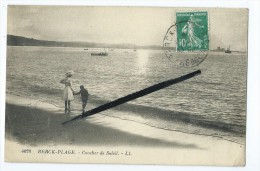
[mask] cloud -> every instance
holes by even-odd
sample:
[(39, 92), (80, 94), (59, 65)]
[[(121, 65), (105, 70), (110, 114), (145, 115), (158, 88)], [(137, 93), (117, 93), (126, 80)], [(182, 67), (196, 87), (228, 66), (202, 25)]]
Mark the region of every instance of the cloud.
[[(65, 41), (80, 41), (110, 43), (128, 43), (142, 45), (161, 45), (164, 35), (173, 22), (175, 13), (178, 9), (167, 8), (121, 7), (87, 7), (79, 6), (75, 7), (63, 6), (8, 6), (8, 34), (12, 34), (46, 40)], [(235, 49), (247, 49), (247, 29), (248, 11), (239, 9), (209, 9), (209, 24), (211, 39), (211, 48), (215, 48), (218, 46), (226, 47), (229, 43)]]

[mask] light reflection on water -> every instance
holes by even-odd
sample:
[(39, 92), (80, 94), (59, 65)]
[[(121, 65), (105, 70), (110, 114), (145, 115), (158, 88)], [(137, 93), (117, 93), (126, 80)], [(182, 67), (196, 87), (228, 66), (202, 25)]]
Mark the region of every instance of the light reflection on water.
[(238, 124), (245, 125), (246, 106), (246, 73), (247, 60), (245, 54), (239, 54), (231, 55), (211, 53), (207, 59), (200, 65), (196, 68), (188, 69), (174, 67), (171, 61), (166, 58), (163, 51), (140, 50), (134, 51), (131, 49), (115, 49), (112, 51), (108, 51), (109, 56), (90, 56), (91, 51), (98, 51), (98, 49), (90, 49), (87, 51), (82, 48), (58, 48), (36, 47), (8, 47), (7, 68), (7, 92), (24, 95), (33, 98), (44, 100), (61, 106), (63, 105), (59, 94), (63, 87), (58, 81), (63, 78), (66, 71), (71, 70), (76, 71), (73, 77), (74, 89), (78, 90), (81, 84), (85, 85), (93, 97), (103, 100), (103, 104), (107, 101), (113, 100), (144, 88), (151, 85), (182, 75), (197, 69), (202, 69), (202, 74), (195, 78), (159, 91), (130, 102), (130, 104), (135, 104), (176, 111), (185, 112), (196, 115), (200, 115), (210, 120), (216, 120), (221, 122), (232, 123), (235, 121)]
[(149, 56), (151, 52), (147, 50), (139, 50), (136, 55), (137, 55), (136, 61), (137, 69), (136, 71), (138, 75), (142, 75), (143, 73), (145, 76), (148, 69), (149, 63)]

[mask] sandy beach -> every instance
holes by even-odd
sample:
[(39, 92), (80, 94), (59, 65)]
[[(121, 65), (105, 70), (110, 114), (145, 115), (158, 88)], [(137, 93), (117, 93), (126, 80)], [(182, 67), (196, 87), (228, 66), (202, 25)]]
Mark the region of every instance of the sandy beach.
[[(61, 123), (75, 116), (77, 114), (65, 115), (62, 110), (53, 105), (12, 95), (7, 95), (6, 104), (6, 149), (10, 149), (6, 156), (6, 161), (23, 161), (24, 154), (18, 155), (13, 155), (12, 153), (29, 147), (34, 155), (26, 155), (26, 160), (33, 162), (59, 162), (94, 163), (123, 163), (138, 164), (159, 163), (163, 164), (186, 165), (215, 165), (217, 164), (225, 166), (243, 166), (245, 162), (244, 154), (245, 150), (245, 145), (243, 145), (214, 137), (190, 134), (160, 129), (143, 124), (104, 115), (101, 113), (73, 123), (63, 126)], [(82, 155), (82, 150), (111, 151), (115, 150), (123, 153), (127, 149), (132, 153), (131, 157), (127, 156), (100, 156)], [(77, 151), (77, 155), (51, 155), (47, 157), (38, 153), (39, 149), (58, 149), (73, 149)]]

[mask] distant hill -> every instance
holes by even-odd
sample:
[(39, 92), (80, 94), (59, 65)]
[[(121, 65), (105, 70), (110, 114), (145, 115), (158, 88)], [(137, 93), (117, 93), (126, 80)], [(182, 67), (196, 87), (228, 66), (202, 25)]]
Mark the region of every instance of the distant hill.
[(20, 36), (11, 35), (7, 35), (7, 45), (10, 46), (38, 46), (57, 47), (78, 47), (87, 48), (85, 47), (92, 48), (110, 48), (129, 49), (154, 49), (161, 50), (165, 49), (161, 46), (154, 45), (148, 46), (139, 46), (131, 44), (108, 44), (104, 43), (84, 42), (65, 42), (53, 41), (39, 40), (32, 38), (28, 38)]

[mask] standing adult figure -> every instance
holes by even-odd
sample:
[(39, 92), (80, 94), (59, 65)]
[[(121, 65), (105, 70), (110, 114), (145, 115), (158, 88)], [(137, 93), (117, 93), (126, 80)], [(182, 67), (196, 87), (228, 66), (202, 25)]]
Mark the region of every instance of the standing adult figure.
[(72, 88), (72, 82), (71, 78), (73, 74), (73, 71), (68, 71), (66, 74), (66, 78), (62, 79), (60, 82), (60, 83), (65, 85), (65, 87), (63, 93), (62, 99), (64, 100), (65, 104), (65, 113), (70, 113), (71, 109), (70, 106), (71, 100), (74, 100), (73, 92), (74, 92)]

